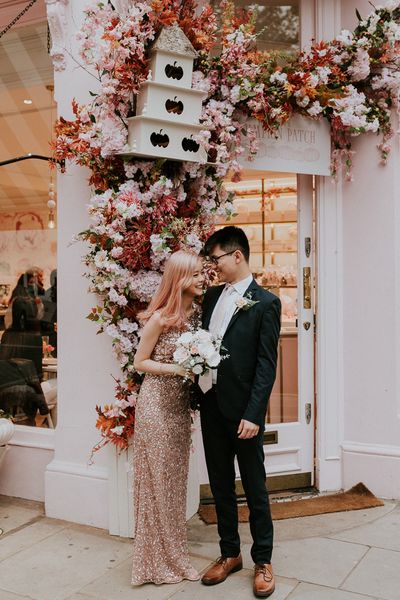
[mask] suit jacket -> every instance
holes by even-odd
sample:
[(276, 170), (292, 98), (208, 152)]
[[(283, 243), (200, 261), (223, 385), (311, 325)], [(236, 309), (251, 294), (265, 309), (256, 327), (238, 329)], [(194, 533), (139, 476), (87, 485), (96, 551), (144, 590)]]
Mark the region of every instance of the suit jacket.
[[(277, 350), (280, 328), (281, 304), (279, 298), (262, 288), (253, 280), (245, 294), (251, 293), (251, 299), (259, 302), (246, 310), (237, 310), (230, 321), (221, 343), (229, 357), (222, 360), (218, 368), (217, 387), (217, 400), (219, 408), (226, 419), (237, 421), (245, 419), (263, 427), (270, 396), (276, 375), (277, 357)], [(202, 323), (204, 328), (208, 329), (212, 313), (224, 286), (209, 287), (204, 297)]]

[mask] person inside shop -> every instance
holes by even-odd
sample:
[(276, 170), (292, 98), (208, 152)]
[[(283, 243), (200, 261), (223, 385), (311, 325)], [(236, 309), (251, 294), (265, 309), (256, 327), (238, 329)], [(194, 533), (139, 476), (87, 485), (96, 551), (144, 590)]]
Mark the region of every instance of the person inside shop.
[(41, 322), (41, 329), (42, 335), (47, 335), (48, 337), (49, 345), (53, 347), (52, 356), (57, 358), (57, 332), (56, 328), (57, 318), (57, 270), (55, 269), (51, 271), (50, 278), (50, 287), (46, 290), (42, 299), (44, 307), (44, 313)]
[[(11, 326), (12, 318), (12, 306), (15, 298), (18, 297), (35, 299), (34, 300), (37, 306), (37, 317), (39, 321), (42, 319), (44, 312), (44, 306), (41, 297), (44, 293), (40, 295), (38, 291), (43, 289), (38, 282), (38, 275), (37, 277), (38, 268), (33, 268), (28, 270), (20, 276), (15, 287), (12, 292), (8, 309), (4, 318), (4, 323), (6, 330)], [(43, 273), (43, 271), (39, 269)]]
[(38, 317), (38, 308), (35, 298), (29, 296), (18, 296), (14, 297), (11, 308), (12, 312), (12, 321), (10, 327), (4, 331), (0, 343), (0, 359), (7, 359), (18, 358), (31, 360), (34, 365), (38, 379), (41, 380), (42, 376), (43, 345), (40, 330), (40, 323)]
[(44, 281), (44, 270), (41, 268), (36, 266), (31, 269), (33, 273), (35, 278), (36, 286), (36, 295), (39, 296), (44, 296), (45, 294)]
[(12, 415), (18, 423), (31, 426), (36, 426), (36, 417), (38, 412), (43, 416), (49, 414), (49, 409), (32, 361), (18, 358), (4, 359), (0, 359), (0, 407), (4, 412)]

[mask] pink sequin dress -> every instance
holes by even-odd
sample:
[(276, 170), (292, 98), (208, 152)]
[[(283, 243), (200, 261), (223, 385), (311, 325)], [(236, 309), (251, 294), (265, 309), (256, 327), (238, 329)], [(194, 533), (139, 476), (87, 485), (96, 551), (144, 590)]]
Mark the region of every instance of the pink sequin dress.
[[(156, 584), (181, 582), (183, 579), (194, 580), (200, 579), (198, 573), (190, 564), (187, 541), (186, 522), (186, 503), (189, 457), (191, 438), (191, 423), (188, 394), (181, 376), (162, 376), (146, 374), (139, 393), (136, 408), (136, 425), (133, 439), (135, 532), (132, 577), (132, 584), (136, 585), (151, 582)], [(172, 363), (177, 339), (181, 332), (170, 330), (161, 334), (150, 358), (159, 362)], [(198, 312), (189, 319), (189, 327), (199, 327), (199, 316)]]

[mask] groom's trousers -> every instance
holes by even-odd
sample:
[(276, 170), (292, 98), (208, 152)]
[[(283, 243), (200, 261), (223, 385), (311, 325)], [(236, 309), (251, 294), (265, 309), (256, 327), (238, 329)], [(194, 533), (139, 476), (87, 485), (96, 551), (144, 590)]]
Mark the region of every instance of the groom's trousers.
[(234, 460), (236, 456), (250, 514), (249, 520), (253, 543), (251, 550), (252, 559), (257, 564), (271, 563), (273, 542), (273, 525), (271, 517), (268, 495), (265, 483), (266, 475), (264, 465), (263, 436), (263, 428), (261, 428), (257, 436), (253, 438), (242, 440), (238, 438), (239, 422), (227, 420), (221, 413), (218, 407), (216, 394), (214, 386), (202, 399), (200, 412), (204, 448), (211, 489), (215, 502), (220, 540), (221, 555), (225, 557), (237, 556), (240, 551), (240, 539), (238, 529), (238, 513), (235, 489), (235, 473)]

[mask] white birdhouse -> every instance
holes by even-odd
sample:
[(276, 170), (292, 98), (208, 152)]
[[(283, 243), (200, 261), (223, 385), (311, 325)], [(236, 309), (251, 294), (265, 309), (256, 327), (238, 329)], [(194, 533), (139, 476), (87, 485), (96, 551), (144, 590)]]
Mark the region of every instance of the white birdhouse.
[(128, 156), (159, 157), (176, 160), (199, 162), (206, 162), (207, 158), (206, 150), (195, 140), (196, 136), (204, 127), (199, 124), (202, 105), (202, 100), (207, 96), (204, 92), (192, 89), (193, 60), (198, 54), (179, 26), (176, 24), (163, 28), (151, 50), (150, 69), (148, 80), (142, 85), (136, 100), (136, 116), (128, 118), (128, 151), (121, 153)]

